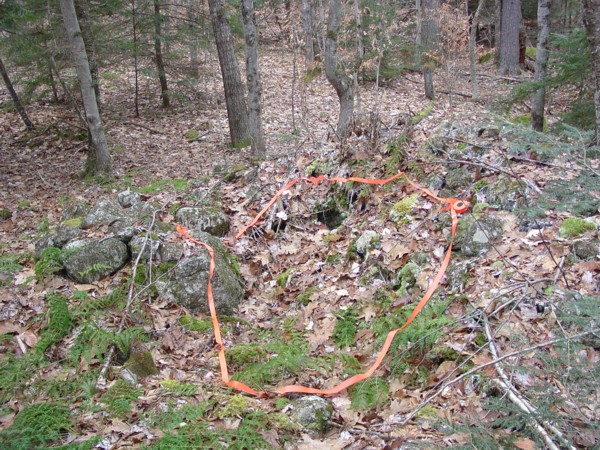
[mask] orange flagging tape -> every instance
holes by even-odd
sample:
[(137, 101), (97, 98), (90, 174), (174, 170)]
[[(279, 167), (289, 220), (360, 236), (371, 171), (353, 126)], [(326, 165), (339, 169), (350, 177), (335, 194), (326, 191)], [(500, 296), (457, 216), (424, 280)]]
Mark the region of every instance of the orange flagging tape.
[[(223, 343), (213, 298), (212, 287), (212, 280), (215, 266), (213, 249), (207, 244), (191, 237), (185, 227), (178, 225), (176, 231), (189, 241), (206, 248), (211, 258), (209, 270), (208, 291), (208, 303), (215, 336), (215, 340), (219, 348), (218, 356), (223, 384), (234, 389), (257, 396), (282, 395), (292, 393), (299, 393), (323, 395), (329, 396), (337, 394), (351, 386), (372, 376), (383, 361), (389, 349), (396, 334), (411, 323), (424, 307), (438, 286), (449, 264), (455, 235), (458, 223), (458, 215), (467, 211), (469, 205), (467, 201), (453, 198), (440, 198), (427, 189), (421, 187), (405, 177), (408, 183), (428, 196), (446, 204), (442, 211), (450, 210), (452, 219), (451, 240), (439, 270), (426, 292), (419, 302), (406, 322), (400, 327), (389, 332), (383, 346), (374, 362), (365, 372), (352, 376), (331, 389), (320, 389), (297, 385), (286, 385), (270, 391), (256, 390), (241, 382), (230, 379), (225, 354), (225, 347)], [(347, 182), (352, 181), (365, 184), (382, 185), (402, 177), (405, 173), (399, 173), (391, 177), (384, 179), (368, 179), (356, 177), (303, 177), (292, 180), (279, 190), (261, 211), (254, 218), (250, 224), (246, 226), (236, 235), (236, 239), (240, 238), (246, 231), (256, 225), (260, 219), (270, 208), (281, 194), (300, 181), (317, 184), (323, 181), (334, 182)]]

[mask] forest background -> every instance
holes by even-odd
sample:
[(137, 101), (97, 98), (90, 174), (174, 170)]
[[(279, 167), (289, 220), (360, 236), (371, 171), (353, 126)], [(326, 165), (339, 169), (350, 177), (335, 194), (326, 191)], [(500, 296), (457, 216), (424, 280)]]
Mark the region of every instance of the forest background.
[[(600, 1), (482, 0), (478, 2), (343, 0), (183, 0), (77, 1), (2, 0), (0, 4), (0, 71), (5, 85), (0, 92), (0, 253), (0, 442), (3, 448), (433, 448), (596, 448), (600, 443), (599, 285)], [(303, 397), (253, 398), (222, 388), (209, 317), (164, 299), (154, 287), (152, 262), (133, 261), (117, 272), (86, 284), (64, 277), (65, 249), (36, 250), (36, 244), (64, 221), (64, 213), (128, 190), (153, 206), (161, 222), (136, 226), (145, 239), (168, 242), (180, 239), (174, 231), (176, 211), (187, 206), (224, 210), (230, 222), (226, 241), (237, 258), (247, 297), (233, 315), (223, 317), (228, 361), (238, 378), (263, 389), (296, 382), (326, 388), (368, 367), (388, 332), (404, 322), (437, 272), (449, 241), (449, 216), (405, 182), (378, 187), (349, 184), (294, 187), (270, 212), (262, 225), (235, 243), (231, 239), (287, 181), (304, 176), (385, 178), (401, 172), (440, 196), (468, 199), (471, 209), (461, 217), (457, 242), (445, 280), (419, 318), (395, 339), (390, 354), (374, 376), (327, 400), (309, 398), (308, 411)], [(129, 374), (133, 354), (144, 355), (141, 373)], [(108, 226), (83, 230), (88, 237), (106, 238)]]

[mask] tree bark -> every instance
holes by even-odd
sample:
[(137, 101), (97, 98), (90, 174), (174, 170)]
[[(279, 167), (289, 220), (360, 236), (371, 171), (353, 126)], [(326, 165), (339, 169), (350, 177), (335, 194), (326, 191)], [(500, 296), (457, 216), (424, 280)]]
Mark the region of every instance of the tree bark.
[(112, 173), (112, 163), (101, 119), (97, 105), (95, 93), (93, 88), (87, 54), (76, 14), (73, 0), (60, 0), (60, 5), (67, 37), (71, 45), (73, 58), (75, 63), (85, 111), (88, 128), (93, 145), (89, 150), (86, 165), (86, 173), (93, 175), (98, 175), (110, 177)]
[(483, 9), (484, 0), (479, 0), (477, 8), (472, 18), (469, 37), (469, 55), (470, 67), (471, 85), (472, 97), (475, 99), (479, 98), (479, 87), (477, 77), (477, 44), (476, 39), (480, 16)]
[(101, 110), (100, 103), (100, 89), (98, 71), (98, 66), (96, 52), (96, 47), (92, 27), (92, 23), (90, 17), (88, 0), (75, 0), (74, 2), (83, 40), (87, 53), (93, 89), (95, 93), (99, 111)]
[(433, 100), (435, 96), (433, 81), (433, 74), (436, 64), (435, 58), (431, 55), (438, 48), (439, 34), (439, 28), (435, 16), (440, 6), (440, 0), (421, 0), (421, 16), (422, 20), (421, 27), (421, 37), (422, 49), (424, 52), (421, 56), (421, 62), (423, 70), (425, 94), (426, 98)]
[(251, 139), (251, 146), (253, 155), (257, 157), (264, 157), (266, 152), (265, 143), (263, 132), (261, 115), (262, 107), (262, 89), (259, 70), (257, 44), (257, 38), (253, 0), (241, 0), (243, 24), (246, 48), (246, 71), (248, 95), (248, 115), (249, 131)]
[(519, 53), (520, 49), (519, 38), (519, 34), (521, 19), (521, 11), (520, 0), (502, 0), (502, 11), (501, 36), (499, 70), (501, 75), (514, 75), (518, 73), (519, 69)]
[(302, 8), (301, 12), (304, 40), (305, 55), (306, 61), (309, 64), (314, 62), (315, 56), (313, 40), (312, 10), (311, 5), (311, 0), (302, 0)]
[(334, 88), (337, 94), (340, 105), (340, 110), (336, 132), (340, 139), (345, 138), (347, 134), (349, 125), (353, 115), (354, 107), (354, 97), (352, 89), (352, 80), (345, 73), (338, 61), (337, 50), (337, 42), (342, 13), (342, 9), (341, 0), (330, 0), (327, 28), (325, 43), (325, 68), (326, 76), (329, 82)]
[(224, 0), (208, 0), (209, 7), (218, 56), (223, 80), (225, 97), (232, 145), (236, 147), (247, 145), (249, 137), (249, 130), (247, 116), (247, 108), (244, 96), (244, 89), (234, 51), (228, 19)]
[(199, 78), (199, 49), (198, 32), (199, 32), (197, 24), (198, 18), (198, 12), (196, 2), (196, 0), (187, 0), (187, 16), (189, 31), (189, 48), (190, 64), (191, 68), (190, 72), (193, 78)]
[[(538, 0), (538, 9), (537, 13), (538, 31), (534, 80), (537, 83), (543, 83), (546, 78), (546, 69), (548, 61), (548, 45), (550, 30), (549, 16), (550, 16), (550, 0)], [(546, 90), (544, 86), (539, 86), (535, 92), (533, 97), (531, 113), (531, 123), (534, 130), (539, 132), (543, 131), (544, 118), (545, 98)]]
[(33, 130), (34, 126), (27, 114), (27, 113), (16, 92), (0, 56), (0, 73), (3, 79), (5, 85), (13, 101), (15, 108), (28, 130)]
[(136, 118), (140, 116), (139, 109), (139, 69), (138, 60), (139, 42), (139, 38), (137, 16), (136, 0), (131, 0), (131, 10), (132, 24), (133, 42), (134, 76), (134, 110)]
[(596, 145), (600, 146), (600, 0), (583, 0), (583, 15), (590, 52), (590, 63), (594, 86), (594, 97), (596, 121), (595, 132), (596, 130), (595, 141)]
[(169, 108), (170, 103), (167, 80), (162, 50), (162, 43), (161, 24), (162, 20), (160, 0), (153, 0), (154, 12), (154, 24), (155, 34), (154, 38), (155, 56), (155, 61), (158, 73), (159, 82), (160, 82), (162, 105), (163, 108)]

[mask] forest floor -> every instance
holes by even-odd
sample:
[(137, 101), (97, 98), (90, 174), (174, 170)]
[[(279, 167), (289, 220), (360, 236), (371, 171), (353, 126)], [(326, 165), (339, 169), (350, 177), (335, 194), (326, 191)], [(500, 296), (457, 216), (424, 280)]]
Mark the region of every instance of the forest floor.
[[(492, 184), (502, 176), (521, 181), (521, 196), (533, 199), (556, 179), (575, 179), (583, 170), (600, 171), (598, 161), (561, 153), (545, 161), (521, 139), (523, 134), (485, 131), (508, 126), (505, 118), (490, 109), (508, 93), (512, 80), (494, 76), (493, 66), (480, 67), (481, 99), (440, 94), (433, 105), (423, 95), (420, 74), (407, 73), (376, 88), (373, 83), (361, 84), (362, 121), (342, 147), (334, 136), (338, 102), (323, 74), (307, 82), (294, 78), (292, 57), (286, 49), (270, 49), (262, 55), (265, 135), (268, 143), (267, 159), (254, 171), (249, 149), (233, 150), (227, 147), (227, 119), (219, 81), (204, 73), (188, 100), (161, 111), (153, 80), (143, 86), (139, 117), (134, 117), (131, 72), (103, 72), (103, 115), (113, 158), (116, 179), (105, 185), (76, 177), (86, 161), (86, 142), (74, 138), (82, 129), (69, 106), (39, 101), (27, 109), (38, 130), (28, 135), (15, 112), (0, 112), (0, 206), (11, 213), (0, 222), (0, 250), (3, 256), (20, 255), (17, 269), (2, 274), (0, 293), (0, 358), (32, 352), (44, 325), (47, 293), (55, 289), (71, 298), (82, 289), (96, 299), (128, 281), (129, 269), (86, 287), (57, 276), (46, 282), (34, 281), (34, 240), (58, 222), (64, 209), (78, 202), (91, 203), (124, 190), (148, 187), (146, 198), (165, 206), (164, 220), (174, 220), (167, 211), (172, 204), (192, 205), (205, 198), (217, 199), (232, 221), (228, 242), (285, 183), (317, 167), (328, 175), (383, 178), (401, 170), (424, 184), (433, 173), (442, 178), (461, 165), (469, 179), (453, 195), (478, 203), (474, 186), (484, 180)], [(591, 329), (589, 324), (574, 328), (560, 317), (570, 292), (598, 299), (600, 259), (584, 261), (571, 257), (573, 240), (560, 235), (558, 229), (571, 212), (547, 210), (542, 231), (522, 225), (516, 213), (491, 207), (482, 213), (502, 219), (503, 236), (485, 253), (471, 258), (455, 252), (450, 264), (466, 268), (460, 281), (442, 280), (436, 301), (444, 304), (444, 320), (430, 313), (431, 327), (421, 321), (419, 328), (436, 334), (437, 342), (419, 347), (419, 340), (402, 343), (402, 355), (390, 354), (375, 375), (384, 382), (362, 404), (356, 392), (333, 397), (334, 416), (323, 436), (271, 424), (258, 431), (266, 446), (294, 448), (425, 448), (461, 446), (481, 447), (495, 441), (522, 449), (547, 448), (548, 440), (583, 448), (600, 444), (600, 392), (565, 377), (566, 363), (550, 369), (547, 356), (558, 361), (558, 350), (549, 344), (536, 351), (525, 351), (535, 345)], [(331, 186), (297, 186), (286, 200), (289, 225), (279, 232), (249, 233), (231, 246), (240, 259), (248, 296), (238, 311), (239, 323), (225, 334), (228, 344), (251, 343), (268, 331), (284, 340), (291, 334), (306, 340), (311, 358), (342, 352), (367, 367), (381, 346), (381, 321), (386, 315), (384, 296), (390, 309), (417, 302), (439, 268), (448, 240), (448, 217), (433, 200), (420, 196), (408, 222), (400, 226), (389, 219), (390, 208), (415, 190), (404, 183), (363, 191), (335, 232), (315, 219), (315, 205), (325, 202)], [(175, 405), (210, 405), (197, 420), (224, 434), (242, 428), (247, 410), (286, 414), (286, 406), (276, 399), (239, 398), (220, 386), (211, 332), (188, 331), (178, 321), (189, 312), (161, 299), (146, 299), (141, 321), (151, 337), (149, 345), (160, 373), (144, 378), (131, 410), (119, 418), (69, 396), (74, 425), (58, 442), (75, 444), (99, 437), (98, 448), (131, 448), (154, 444), (185, 425), (162, 429), (156, 416)], [(549, 396), (564, 400), (542, 409), (535, 423), (485, 425), (518, 412), (485, 403), (491, 396), (508, 405), (527, 396), (534, 406)], [(278, 377), (273, 384), (301, 383), (324, 388), (338, 384), (346, 375), (339, 362)], [(99, 373), (100, 361), (82, 362), (65, 373), (64, 354), (54, 348), (37, 380), (67, 380), (84, 372)], [(1, 406), (0, 428), (10, 428), (27, 402), (56, 401), (52, 393), (23, 391)], [(426, 255), (419, 273), (405, 296), (398, 294), (399, 273), (414, 253)], [(374, 230), (382, 239), (362, 260), (348, 259), (349, 247), (366, 230)], [(598, 344), (573, 348), (572, 361), (583, 371), (600, 363)], [(196, 386), (195, 395), (174, 397), (160, 383), (168, 378)], [(450, 80), (458, 93), (471, 93), (465, 68), (439, 83), (443, 91)], [(356, 326), (348, 345), (340, 345), (340, 324), (349, 320)], [(378, 135), (375, 141), (364, 134), (376, 112)], [(563, 437), (542, 424), (550, 410)], [(222, 175), (242, 166), (242, 176), (226, 182)], [(502, 364), (514, 386), (512, 391), (502, 384)], [(551, 114), (561, 112), (559, 95), (550, 107)], [(100, 404), (102, 392), (91, 393), (90, 404)], [(513, 138), (526, 150), (510, 153)], [(175, 190), (176, 179), (189, 181), (184, 189)], [(400, 133), (406, 133), (408, 141), (394, 145)], [(519, 117), (528, 112), (513, 109), (508, 117)], [(0, 91), (2, 104), (10, 102), (5, 91)], [(190, 140), (189, 130), (199, 130), (199, 137)], [(65, 342), (66, 349), (75, 339), (76, 331)], [(482, 369), (461, 377), (467, 370), (478, 366)], [(399, 370), (396, 357), (406, 364)], [(297, 298), (308, 291), (303, 304)], [(515, 358), (501, 360), (512, 351)]]

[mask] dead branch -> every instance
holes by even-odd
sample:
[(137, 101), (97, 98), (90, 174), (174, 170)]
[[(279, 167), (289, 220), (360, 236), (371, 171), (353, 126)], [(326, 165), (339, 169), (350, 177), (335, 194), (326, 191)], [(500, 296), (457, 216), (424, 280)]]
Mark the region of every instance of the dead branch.
[(163, 132), (149, 127), (141, 124), (130, 121), (128, 121), (124, 122), (125, 125), (129, 125), (141, 128), (151, 132), (151, 133), (165, 135), (167, 134)]

